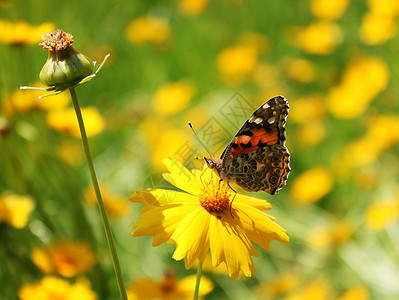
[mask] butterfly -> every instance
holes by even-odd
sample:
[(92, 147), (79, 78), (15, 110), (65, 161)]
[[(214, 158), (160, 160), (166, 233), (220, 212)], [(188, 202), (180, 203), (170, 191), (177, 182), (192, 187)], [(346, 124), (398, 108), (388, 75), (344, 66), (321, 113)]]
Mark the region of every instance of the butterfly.
[(285, 125), (289, 110), (288, 100), (282, 96), (277, 96), (270, 99), (256, 110), (247, 120), (223, 152), (220, 159), (208, 158), (204, 157), (207, 166), (215, 171), (221, 179), (229, 184), (234, 183), (241, 187), (244, 191), (253, 192), (264, 191), (272, 195), (276, 194), (286, 183), (290, 170), (290, 154), (285, 145), (286, 138)]

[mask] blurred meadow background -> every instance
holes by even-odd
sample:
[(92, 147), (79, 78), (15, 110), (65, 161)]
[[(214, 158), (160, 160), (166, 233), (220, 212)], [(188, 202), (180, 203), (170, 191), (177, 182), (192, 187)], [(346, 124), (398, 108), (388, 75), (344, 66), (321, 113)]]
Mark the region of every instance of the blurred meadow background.
[[(261, 258), (254, 258), (257, 274), (249, 278), (231, 279), (222, 271), (204, 267), (210, 292), (203, 299), (341, 299), (399, 299), (399, 175), (399, 103), (399, 38), (398, 34), (399, 2), (395, 0), (305, 0), (267, 1), (261, 0), (89, 1), (1, 0), (0, 5), (0, 156), (0, 299), (17, 299), (28, 293), (30, 299), (51, 299), (33, 296), (45, 290), (63, 290), (63, 299), (118, 299), (119, 295), (103, 228), (91, 187), (91, 183), (69, 94), (65, 92), (53, 97), (38, 99), (44, 92), (18, 90), (21, 85), (42, 86), (37, 77), (48, 55), (38, 44), (43, 33), (61, 29), (73, 34), (77, 49), (98, 62), (109, 52), (112, 57), (92, 82), (77, 89), (97, 172), (114, 235), (130, 299), (144, 299), (149, 290), (158, 289), (164, 293), (163, 299), (179, 299), (180, 289), (195, 285), (184, 281), (197, 270), (185, 270), (184, 262), (171, 259), (174, 246), (164, 244), (153, 249), (150, 237), (132, 238), (129, 224), (138, 219), (141, 206), (128, 202), (129, 192), (164, 185), (161, 174), (166, 171), (161, 159), (176, 158), (189, 168), (202, 168), (203, 163), (193, 157), (206, 155), (186, 125), (190, 120), (216, 158), (253, 110), (273, 96), (282, 94), (289, 100), (290, 112), (287, 122), (287, 146), (291, 153), (291, 173), (285, 187), (273, 197), (265, 193), (250, 194), (274, 205), (270, 213), (289, 232), (290, 244), (272, 243), (269, 252), (259, 248)], [(215, 141), (204, 130), (209, 126), (222, 130)]]

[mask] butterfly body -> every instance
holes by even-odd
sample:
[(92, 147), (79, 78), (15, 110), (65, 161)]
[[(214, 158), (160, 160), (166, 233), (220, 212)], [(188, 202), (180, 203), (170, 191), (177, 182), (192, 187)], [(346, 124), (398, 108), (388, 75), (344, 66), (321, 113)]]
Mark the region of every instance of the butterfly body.
[(277, 96), (270, 99), (256, 110), (249, 118), (235, 136), (229, 145), (225, 149), (219, 159), (209, 158), (204, 158), (208, 167), (216, 171), (220, 178), (228, 183), (235, 183), (246, 191), (252, 192), (265, 191), (272, 195), (278, 192), (285, 184), (291, 169), (289, 165), (290, 159), (290, 155), (288, 150), (285, 145), (286, 136), (285, 131), (285, 124), (289, 109), (288, 101), (282, 96)]

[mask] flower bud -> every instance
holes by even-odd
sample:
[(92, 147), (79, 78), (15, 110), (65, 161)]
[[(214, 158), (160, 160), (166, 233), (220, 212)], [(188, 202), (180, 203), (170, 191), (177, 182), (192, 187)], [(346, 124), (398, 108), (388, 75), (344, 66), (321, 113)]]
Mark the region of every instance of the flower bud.
[(60, 90), (66, 89), (75, 85), (81, 81), (81, 80), (94, 72), (94, 64), (92, 60), (81, 53), (72, 45), (73, 42), (72, 35), (61, 30), (49, 34), (40, 45), (49, 50), (49, 56), (40, 73), (39, 78), (43, 84), (54, 87), (55, 89)]

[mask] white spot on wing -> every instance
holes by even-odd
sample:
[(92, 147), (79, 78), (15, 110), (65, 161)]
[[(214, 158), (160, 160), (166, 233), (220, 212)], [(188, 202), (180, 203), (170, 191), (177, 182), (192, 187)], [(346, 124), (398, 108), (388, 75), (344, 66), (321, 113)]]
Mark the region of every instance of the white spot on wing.
[(264, 109), (266, 109), (270, 107), (271, 106), (267, 103), (266, 102), (263, 106)]
[(275, 121), (276, 120), (275, 117), (271, 117), (268, 119), (268, 123), (271, 124), (273, 124)]
[(259, 124), (264, 120), (260, 117), (259, 117), (255, 119), (254, 122), (254, 123)]

